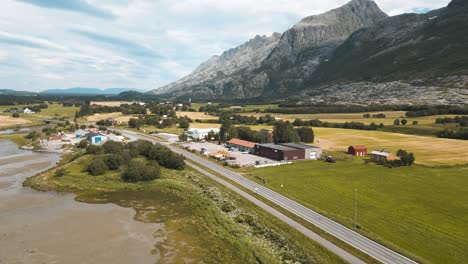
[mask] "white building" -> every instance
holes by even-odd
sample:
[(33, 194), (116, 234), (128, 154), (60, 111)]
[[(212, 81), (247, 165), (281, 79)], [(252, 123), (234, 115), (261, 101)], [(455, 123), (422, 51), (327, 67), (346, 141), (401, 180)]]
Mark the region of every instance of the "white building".
[(192, 128), (185, 132), (185, 133), (189, 139), (199, 140), (203, 139), (209, 135), (207, 134), (211, 132), (211, 131), (217, 134), (220, 130), (217, 128), (212, 128), (202, 129), (196, 128)]
[(35, 112), (29, 109), (30, 108), (25, 108), (23, 112), (26, 114), (34, 114)]

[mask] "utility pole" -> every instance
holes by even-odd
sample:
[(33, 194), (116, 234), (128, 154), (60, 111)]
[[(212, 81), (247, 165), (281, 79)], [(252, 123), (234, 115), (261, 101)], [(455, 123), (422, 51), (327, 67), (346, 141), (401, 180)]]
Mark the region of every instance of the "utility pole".
[(264, 184), (266, 184), (266, 182), (264, 174), (264, 167), (262, 167), (262, 175)]
[(358, 196), (358, 192), (357, 194), (358, 189), (355, 189), (355, 210), (354, 223), (354, 227), (357, 228), (357, 210)]

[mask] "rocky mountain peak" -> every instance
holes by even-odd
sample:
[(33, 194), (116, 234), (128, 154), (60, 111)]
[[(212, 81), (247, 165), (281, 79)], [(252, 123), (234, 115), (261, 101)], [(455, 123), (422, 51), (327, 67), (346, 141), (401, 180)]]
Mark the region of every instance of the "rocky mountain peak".
[(370, 0), (354, 0), (344, 5), (322, 14), (310, 16), (303, 19), (284, 34), (281, 42), (288, 42), (292, 52), (296, 53), (306, 48), (312, 47), (323, 41), (338, 39), (344, 39), (348, 37), (355, 31), (360, 28), (369, 26), (387, 17), (385, 13), (381, 11), (375, 2)]

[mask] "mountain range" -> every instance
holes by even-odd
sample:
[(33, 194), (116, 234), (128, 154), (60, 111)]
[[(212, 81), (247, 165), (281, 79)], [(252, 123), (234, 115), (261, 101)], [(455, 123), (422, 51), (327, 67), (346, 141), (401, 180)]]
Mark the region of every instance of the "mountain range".
[(77, 95), (116, 95), (125, 92), (131, 91), (142, 92), (142, 90), (126, 88), (110, 88), (104, 89), (94, 88), (90, 88), (74, 87), (76, 88), (60, 89), (51, 89), (42, 91), (41, 93), (48, 94), (56, 94)]
[(370, 0), (354, 0), (343, 6), (329, 11), (323, 14), (307, 17), (282, 34), (275, 33), (271, 36), (257, 36), (244, 44), (213, 57), (199, 66), (189, 75), (173, 83), (152, 91), (151, 93), (180, 97), (223, 99), (262, 99), (289, 100), (300, 103), (326, 103), (443, 104), (465, 104), (468, 99), (468, 0), (454, 0), (446, 7), (423, 14), (406, 14), (390, 17), (380, 10), (376, 3)]

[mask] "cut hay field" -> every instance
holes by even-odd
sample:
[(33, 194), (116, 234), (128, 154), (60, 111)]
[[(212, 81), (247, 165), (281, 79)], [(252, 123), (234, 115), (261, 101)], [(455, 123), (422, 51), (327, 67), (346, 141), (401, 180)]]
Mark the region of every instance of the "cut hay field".
[(220, 128), (221, 126), (221, 124), (204, 123), (190, 123), (190, 128), (198, 128), (202, 129), (213, 128)]
[[(414, 153), (416, 157), (416, 164), (433, 165), (443, 165), (468, 164), (468, 141), (451, 139), (437, 138), (422, 136), (376, 131), (330, 128), (322, 128), (314, 127), (315, 139), (314, 145), (321, 146), (324, 150), (345, 151), (351, 145), (363, 145), (367, 146), (369, 150), (383, 150), (395, 152), (400, 148)], [(272, 129), (272, 126), (251, 126), (251, 128), (256, 130), (265, 129)]]
[(197, 119), (204, 120), (217, 120), (218, 118), (218, 117), (206, 114), (207, 113), (199, 112), (190, 112), (181, 111), (177, 112), (177, 114), (178, 117), (184, 117), (186, 116), (193, 120)]
[(353, 228), (354, 216), (355, 188), (358, 192), (358, 211), (357, 222), (361, 233), (376, 240), (381, 241), (401, 252), (414, 256), (421, 263), (468, 263), (468, 216), (467, 212), (468, 194), (466, 187), (468, 183), (468, 166), (440, 167), (430, 167), (415, 165), (411, 167), (389, 168), (370, 163), (366, 165), (362, 158), (356, 158), (340, 153), (329, 153), (337, 157), (337, 163), (332, 164), (321, 161), (306, 161), (283, 166), (260, 169), (244, 168), (240, 170), (245, 176), (262, 184), (263, 174), (266, 179), (266, 186), (291, 198), (335, 220), (348, 227)]
[[(370, 115), (382, 113), (386, 115), (386, 118), (364, 118), (363, 115), (367, 113), (336, 113), (314, 114), (283, 114), (269, 113), (271, 115), (286, 121), (293, 121), (298, 118), (300, 119), (307, 120), (318, 119), (322, 121), (333, 123), (358, 122), (369, 124), (373, 122), (377, 124), (383, 123), (385, 125), (393, 125), (394, 119), (404, 119), (408, 120), (408, 124), (405, 126), (410, 127), (413, 121), (417, 121), (421, 125), (434, 124), (436, 119), (442, 117), (454, 117), (457, 115), (438, 115), (421, 117), (409, 118), (405, 117), (405, 111), (383, 111), (381, 112), (369, 112)], [(268, 113), (242, 113), (242, 115), (249, 116), (253, 116), (258, 117), (266, 115)]]
[(97, 114), (90, 116), (88, 116), (86, 117), (86, 121), (93, 122), (95, 122), (109, 118), (113, 118), (118, 122), (125, 123), (129, 121), (129, 119), (135, 117), (131, 115), (124, 115), (120, 112), (112, 112), (114, 113), (109, 113)]
[(14, 118), (10, 116), (6, 116), (0, 116), (0, 128), (4, 128), (8, 127), (19, 126), (30, 124), (32, 123), (32, 122), (26, 119), (20, 118)]

